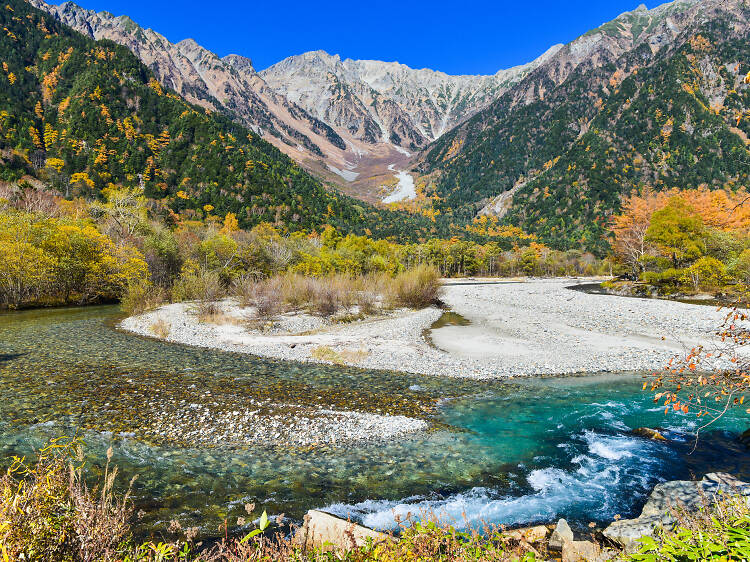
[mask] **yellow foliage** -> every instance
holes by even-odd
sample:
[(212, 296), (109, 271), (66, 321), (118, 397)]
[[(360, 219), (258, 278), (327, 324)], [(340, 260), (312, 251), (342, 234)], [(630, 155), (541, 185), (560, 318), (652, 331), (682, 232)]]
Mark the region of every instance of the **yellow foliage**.
[(223, 223), (223, 227), (219, 231), (221, 234), (228, 235), (239, 230), (239, 224), (235, 214), (230, 212), (226, 216)]
[(46, 166), (55, 169), (59, 174), (64, 166), (64, 161), (59, 158), (48, 158), (46, 161)]
[(87, 302), (118, 297), (130, 283), (147, 277), (148, 270), (147, 264), (138, 250), (129, 246), (117, 246), (109, 237), (99, 232), (90, 222), (44, 217), (29, 213), (14, 213), (0, 214), (0, 260), (4, 264), (0, 271), (0, 304), (12, 307), (41, 300), (56, 302)]
[(149, 81), (149, 87), (160, 96), (164, 95), (163, 94), (163, 89), (160, 83), (155, 78), (151, 78)]

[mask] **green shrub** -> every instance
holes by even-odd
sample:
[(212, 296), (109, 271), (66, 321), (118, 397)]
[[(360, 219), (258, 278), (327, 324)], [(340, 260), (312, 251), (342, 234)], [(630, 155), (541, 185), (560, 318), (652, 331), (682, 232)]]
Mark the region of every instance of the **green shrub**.
[(173, 286), (171, 296), (173, 301), (178, 302), (190, 301), (207, 302), (214, 302), (220, 299), (223, 295), (223, 291), (219, 274), (215, 272), (209, 271), (198, 270), (196, 271), (184, 271), (176, 281)]

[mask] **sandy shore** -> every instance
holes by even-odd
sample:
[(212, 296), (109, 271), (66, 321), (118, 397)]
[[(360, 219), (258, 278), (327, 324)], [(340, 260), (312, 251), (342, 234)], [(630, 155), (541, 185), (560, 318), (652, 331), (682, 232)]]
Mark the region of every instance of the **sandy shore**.
[(191, 304), (177, 303), (122, 321), (122, 329), (154, 337), (154, 325), (161, 320), (169, 326), (168, 341), (287, 360), (346, 363), (366, 368), (395, 370), (430, 375), (478, 378), (644, 370), (658, 369), (675, 354), (707, 341), (724, 316), (710, 307), (673, 302), (587, 294), (566, 289), (571, 285), (588, 280), (556, 279), (519, 281), (458, 280), (448, 281), (442, 298), (452, 309), (471, 323), (464, 326), (450, 325), (433, 330), (429, 327), (444, 313), (436, 308), (414, 311), (400, 310), (385, 316), (344, 324), (329, 324), (316, 317), (298, 314), (281, 316), (271, 330), (248, 329), (245, 319), (253, 315), (252, 309), (240, 309), (230, 301), (223, 302), (225, 324), (199, 323)]

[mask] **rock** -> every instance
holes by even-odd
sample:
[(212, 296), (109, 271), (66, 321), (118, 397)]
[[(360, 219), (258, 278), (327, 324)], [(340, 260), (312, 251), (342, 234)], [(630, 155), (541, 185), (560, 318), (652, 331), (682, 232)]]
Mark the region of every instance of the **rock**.
[(666, 441), (666, 438), (657, 430), (645, 427), (641, 427), (632, 431), (633, 434), (642, 437), (654, 440), (661, 440)]
[(589, 541), (564, 541), (562, 548), (562, 554), (561, 556), (562, 562), (576, 562), (583, 561), (592, 562), (599, 559), (600, 553), (599, 546)]
[(653, 535), (656, 530), (663, 525), (663, 518), (660, 516), (649, 516), (627, 520), (625, 519), (614, 522), (605, 529), (603, 533), (605, 537), (623, 546), (627, 552), (632, 552), (638, 549), (639, 545), (638, 540), (644, 537)]
[(544, 526), (536, 526), (517, 529), (505, 532), (504, 535), (515, 540), (521, 541), (525, 541), (529, 543), (536, 543), (545, 539), (548, 533), (548, 529)]
[(747, 447), (750, 448), (750, 429), (746, 429), (741, 435), (740, 434), (739, 441)]
[(388, 535), (339, 518), (324, 512), (311, 509), (305, 516), (303, 526), (295, 533), (294, 541), (305, 550), (316, 548), (329, 548), (333, 550), (347, 550), (365, 545), (369, 538), (376, 542), (381, 542), (392, 538)]
[(726, 473), (709, 473), (700, 481), (669, 481), (655, 486), (638, 518), (615, 521), (604, 530), (604, 536), (620, 544), (630, 551), (637, 549), (639, 538), (646, 536), (652, 536), (659, 527), (670, 529), (675, 525), (675, 518), (670, 512), (670, 508), (694, 510), (701, 506), (704, 501), (713, 502), (717, 494), (737, 494), (747, 497), (750, 501), (750, 484), (741, 481)]
[(573, 533), (565, 519), (560, 519), (557, 524), (548, 544), (550, 550), (557, 551), (562, 551), (565, 542), (572, 542), (574, 539)]

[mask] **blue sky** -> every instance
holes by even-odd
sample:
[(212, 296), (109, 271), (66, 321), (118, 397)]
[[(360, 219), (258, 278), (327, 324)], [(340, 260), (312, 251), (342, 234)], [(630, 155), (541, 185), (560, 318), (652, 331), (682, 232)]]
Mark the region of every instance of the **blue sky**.
[[(144, 27), (151, 27), (174, 42), (189, 37), (220, 55), (235, 53), (250, 57), (257, 69), (262, 69), (290, 55), (318, 49), (340, 54), (342, 58), (395, 60), (416, 68), (427, 67), (453, 74), (491, 74), (500, 69), (530, 61), (554, 44), (567, 42), (623, 12), (637, 8), (640, 0), (531, 0), (510, 2), (481, 0), (415, 2), (393, 0), (329, 2), (286, 0), (267, 0), (246, 2), (231, 0), (165, 2), (136, 0), (78, 0), (78, 4), (97, 11), (106, 10), (116, 15), (127, 14)], [(662, 2), (656, 0), (644, 2), (651, 9)]]

